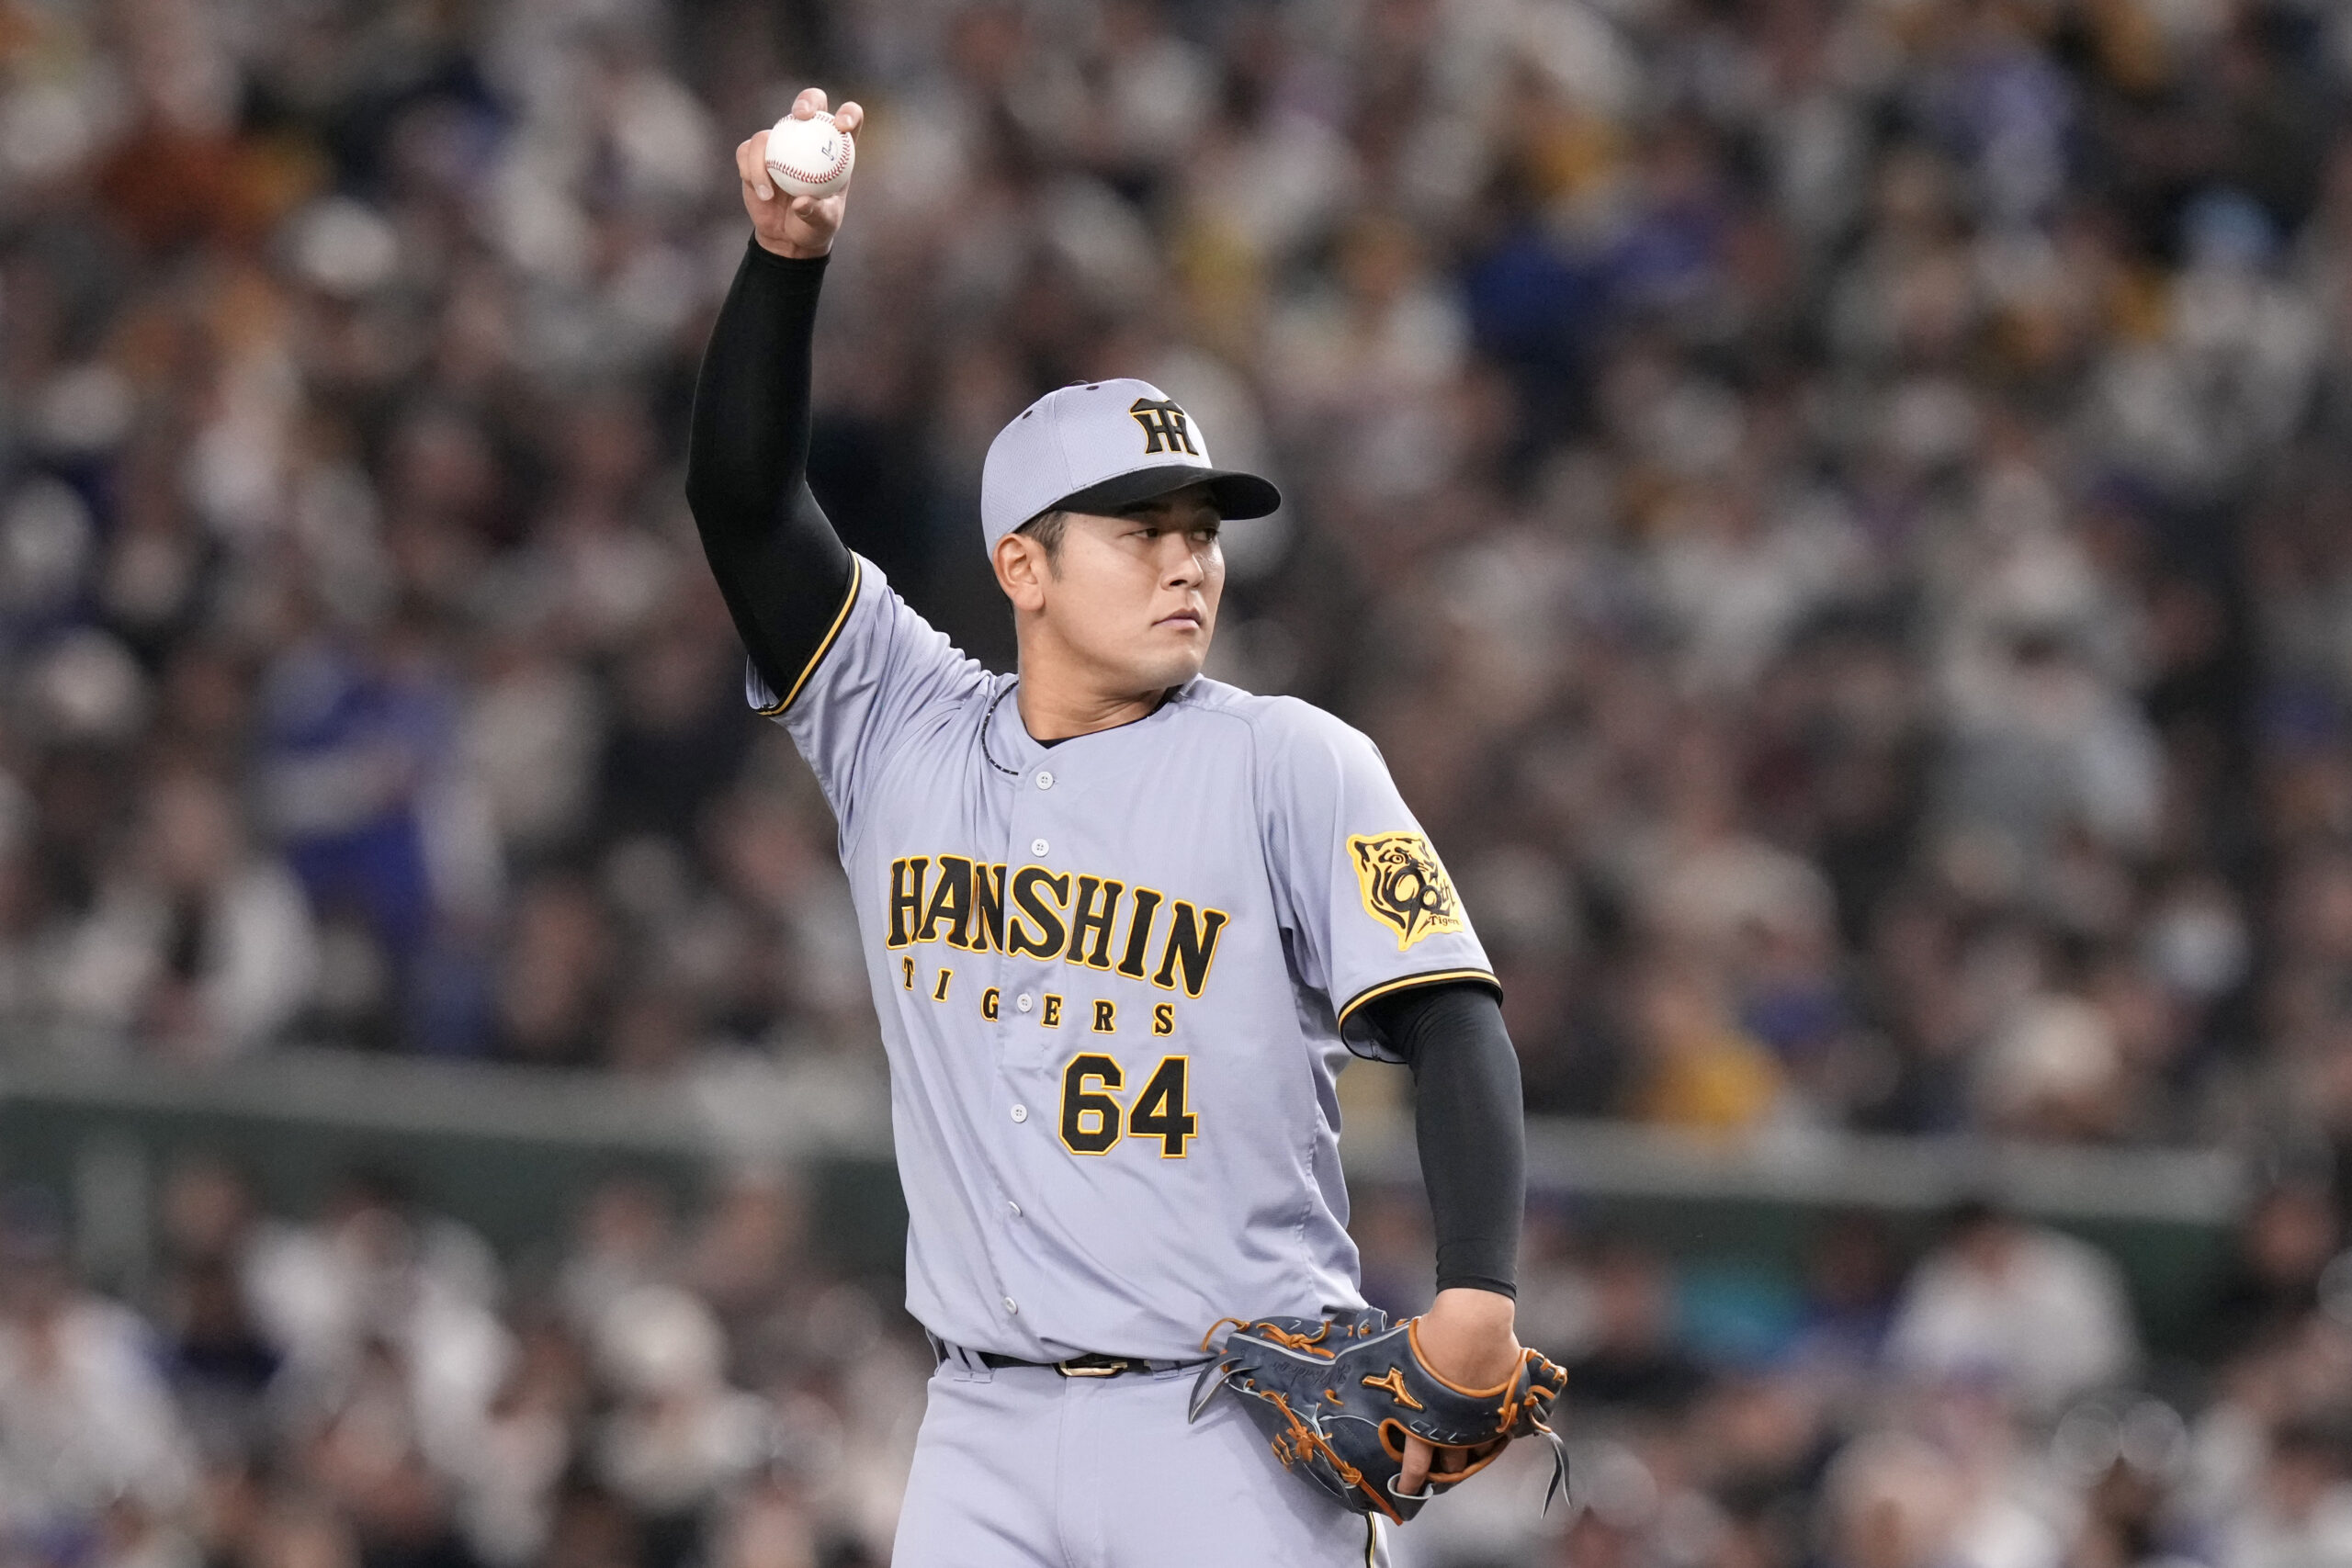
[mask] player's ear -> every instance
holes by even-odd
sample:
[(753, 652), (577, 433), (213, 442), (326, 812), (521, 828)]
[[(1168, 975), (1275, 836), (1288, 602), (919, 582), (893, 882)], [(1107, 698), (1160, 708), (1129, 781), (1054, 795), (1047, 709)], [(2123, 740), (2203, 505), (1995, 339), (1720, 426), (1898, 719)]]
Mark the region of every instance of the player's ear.
[(1000, 586), (1018, 612), (1034, 614), (1042, 610), (1045, 597), (1044, 581), (1047, 569), (1045, 547), (1038, 540), (1017, 533), (1008, 534), (999, 539), (992, 554), (992, 564)]

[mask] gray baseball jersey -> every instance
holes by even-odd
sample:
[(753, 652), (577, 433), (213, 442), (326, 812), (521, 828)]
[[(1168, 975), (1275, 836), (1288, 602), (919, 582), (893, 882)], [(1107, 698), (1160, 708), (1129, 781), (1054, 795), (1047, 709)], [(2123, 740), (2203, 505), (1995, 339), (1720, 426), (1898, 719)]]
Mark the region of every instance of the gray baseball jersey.
[(1374, 1055), (1356, 1014), (1367, 1000), (1410, 985), (1492, 976), (1449, 879), (1368, 739), (1310, 705), (1195, 679), (1144, 720), (1045, 747), (1028, 737), (1011, 694), (1016, 683), (956, 651), (861, 559), (843, 612), (790, 693), (749, 677), (750, 701), (786, 728), (834, 807), (889, 1065), (897, 1156), (909, 1211), (908, 1309), (948, 1343), (1041, 1361), (1094, 1351), (1164, 1359), (1198, 1357), (1203, 1333), (1225, 1314), (1314, 1314), (1363, 1303), (1338, 1156), (1336, 1076), (1351, 1046)]

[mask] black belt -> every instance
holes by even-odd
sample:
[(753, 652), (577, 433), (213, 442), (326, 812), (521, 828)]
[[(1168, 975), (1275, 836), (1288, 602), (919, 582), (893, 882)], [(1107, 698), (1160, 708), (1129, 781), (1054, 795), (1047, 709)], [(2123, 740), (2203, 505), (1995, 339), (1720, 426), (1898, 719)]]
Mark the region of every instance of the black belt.
[[(1043, 1362), (987, 1351), (967, 1351), (963, 1353), (992, 1370), (1014, 1368), (1050, 1368), (1065, 1378), (1110, 1378), (1131, 1372), (1151, 1373), (1199, 1363), (1195, 1360), (1163, 1360), (1089, 1353), (1053, 1362)], [(951, 1355), (942, 1341), (933, 1340), (936, 1359), (944, 1362)]]

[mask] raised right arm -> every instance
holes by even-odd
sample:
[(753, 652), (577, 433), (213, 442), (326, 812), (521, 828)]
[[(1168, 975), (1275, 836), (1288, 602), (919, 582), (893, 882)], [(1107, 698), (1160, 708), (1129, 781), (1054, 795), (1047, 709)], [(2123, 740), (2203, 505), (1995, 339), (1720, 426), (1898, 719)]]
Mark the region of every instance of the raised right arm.
[(786, 702), (841, 614), (852, 586), (853, 559), (811, 494), (805, 479), (810, 431), (810, 344), (826, 256), (788, 260), (754, 243), (749, 246), (714, 329), (697, 380), (685, 490), (707, 557), (752, 662), (771, 692)]
[[(708, 561), (755, 670), (784, 707), (844, 613), (854, 581), (854, 561), (808, 489), (806, 475), (810, 427), (811, 347), (818, 298), (832, 240), (842, 220), (846, 192), (818, 199), (775, 191), (764, 175), (764, 130), (737, 148), (738, 171), (755, 232), (715, 326), (698, 378), (690, 436), (686, 493)], [(804, 118), (825, 107), (823, 93), (803, 93), (793, 112)], [(835, 118), (846, 132), (863, 124), (857, 105), (844, 104)]]

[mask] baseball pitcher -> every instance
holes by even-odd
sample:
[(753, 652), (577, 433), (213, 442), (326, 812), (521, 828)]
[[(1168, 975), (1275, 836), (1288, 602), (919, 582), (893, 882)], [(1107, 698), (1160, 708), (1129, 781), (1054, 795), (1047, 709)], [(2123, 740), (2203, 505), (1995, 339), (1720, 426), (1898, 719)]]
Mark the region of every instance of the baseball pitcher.
[[(908, 1208), (907, 1303), (939, 1356), (898, 1529), (898, 1568), (1196, 1568), (1204, 1563), (1359, 1564), (1385, 1560), (1384, 1531), (1521, 1436), (1544, 1436), (1559, 1371), (1515, 1341), (1512, 1298), (1523, 1194), (1521, 1095), (1488, 964), (1445, 870), (1366, 738), (1314, 706), (1203, 678), (1224, 581), (1220, 528), (1279, 505), (1267, 479), (1215, 466), (1208, 433), (1160, 389), (1125, 378), (1062, 387), (1007, 423), (985, 459), (980, 539), (1016, 620), (1019, 673), (1000, 677), (958, 652), (840, 541), (807, 488), (813, 320), (847, 194), (792, 195), (769, 175), (763, 131), (736, 155), (753, 235), (711, 338), (695, 398), (687, 493), (710, 563), (749, 653), (748, 702), (787, 729), (834, 808), (890, 1072), (896, 1149)], [(1439, 1265), (1432, 1309), (1395, 1325), (1363, 1303), (1338, 1154), (1337, 1073), (1351, 1053), (1409, 1066)], [(854, 138), (864, 115), (844, 103), (833, 125)], [(825, 110), (811, 89), (793, 116)]]

